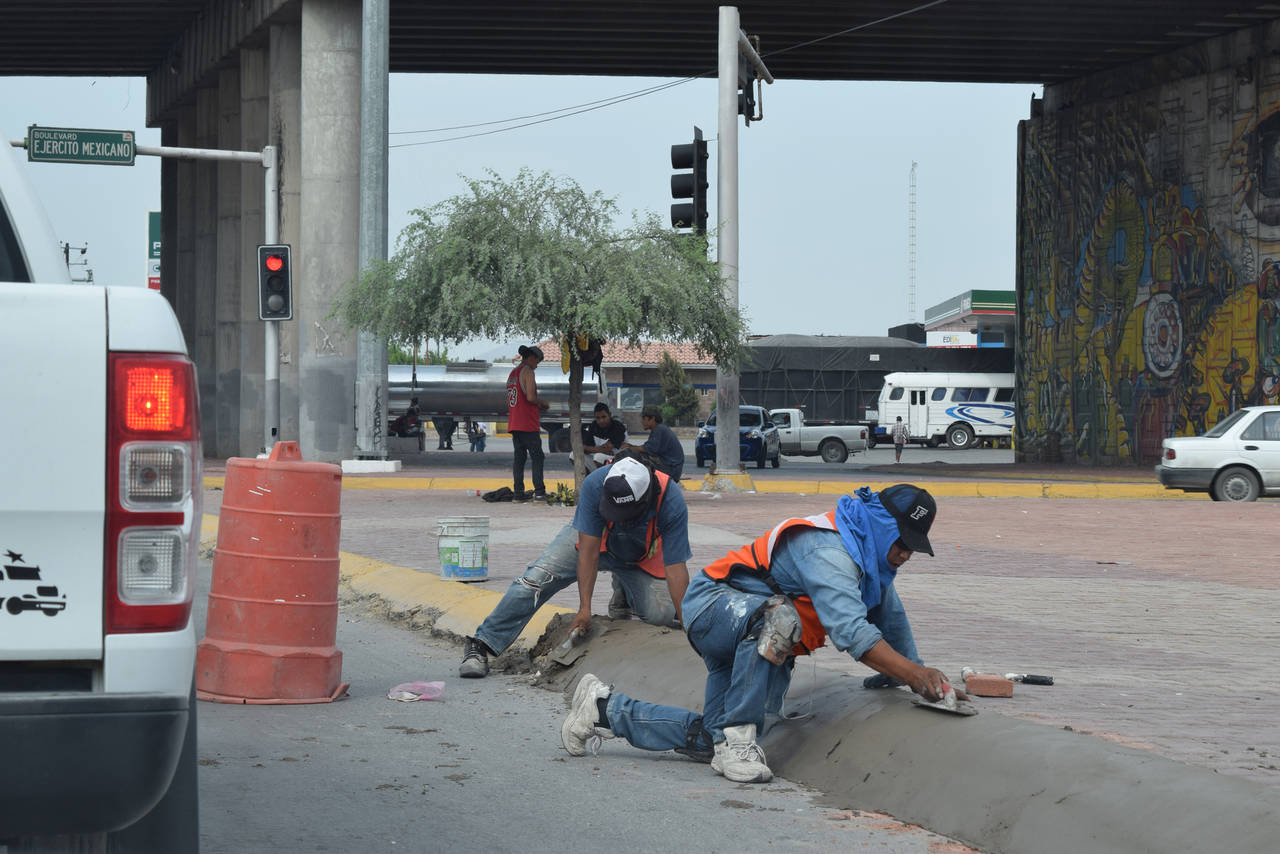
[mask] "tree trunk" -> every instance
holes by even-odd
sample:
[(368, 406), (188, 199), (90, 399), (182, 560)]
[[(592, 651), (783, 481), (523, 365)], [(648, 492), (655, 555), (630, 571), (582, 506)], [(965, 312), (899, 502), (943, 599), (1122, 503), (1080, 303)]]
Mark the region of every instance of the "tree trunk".
[(568, 399), (570, 440), (574, 463), (574, 482), (575, 492), (579, 491), (586, 475), (584, 449), (581, 430), (581, 405), (584, 368), (576, 347), (576, 336), (571, 335), (569, 347), (571, 356), (570, 363), (570, 382)]

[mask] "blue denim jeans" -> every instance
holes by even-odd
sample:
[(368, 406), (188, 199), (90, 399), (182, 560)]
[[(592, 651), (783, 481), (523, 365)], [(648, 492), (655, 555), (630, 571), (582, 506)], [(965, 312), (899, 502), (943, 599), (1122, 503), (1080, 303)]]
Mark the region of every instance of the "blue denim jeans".
[[(577, 581), (577, 530), (567, 524), (522, 575), (514, 580), (494, 610), (481, 624), (474, 635), (496, 653), (501, 653), (518, 637), (534, 614), (549, 598)], [(631, 608), (645, 622), (659, 626), (676, 627), (675, 611), (665, 579), (655, 578), (634, 565), (622, 563), (606, 553), (601, 553), (598, 569), (612, 574), (622, 585)]]
[(711, 599), (687, 628), (688, 637), (708, 668), (702, 715), (677, 707), (643, 702), (619, 693), (611, 694), (607, 704), (607, 715), (611, 730), (637, 748), (652, 750), (668, 750), (683, 746), (694, 723), (699, 717), (712, 742), (724, 742), (723, 728), (753, 723), (763, 735), (767, 713), (771, 722), (779, 716), (792, 671), (788, 665), (774, 665), (756, 653), (756, 638), (747, 638), (753, 613), (768, 597), (740, 591), (713, 581), (700, 572), (694, 581), (705, 587), (701, 594)]

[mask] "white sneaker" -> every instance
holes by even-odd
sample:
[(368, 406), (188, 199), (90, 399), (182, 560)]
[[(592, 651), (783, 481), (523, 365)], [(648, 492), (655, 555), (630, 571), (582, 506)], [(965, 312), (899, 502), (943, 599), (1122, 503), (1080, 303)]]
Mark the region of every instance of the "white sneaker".
[(584, 674), (576, 687), (569, 712), (562, 725), (562, 745), (573, 756), (583, 756), (587, 751), (588, 743), (593, 741), (592, 754), (598, 753), (600, 739), (614, 738), (612, 731), (597, 725), (600, 718), (597, 701), (609, 697), (613, 689), (591, 674)]
[(773, 774), (767, 766), (764, 751), (755, 743), (756, 729), (754, 723), (738, 726), (724, 728), (725, 741), (714, 744), (715, 753), (711, 763), (712, 769), (730, 781), (747, 783), (771, 781)]

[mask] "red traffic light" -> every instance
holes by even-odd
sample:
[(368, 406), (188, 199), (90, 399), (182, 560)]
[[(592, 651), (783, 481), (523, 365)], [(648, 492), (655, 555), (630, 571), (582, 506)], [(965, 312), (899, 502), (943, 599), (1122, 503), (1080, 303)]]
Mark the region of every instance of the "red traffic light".
[(272, 272), (278, 272), (284, 265), (284, 260), (281, 255), (271, 254), (266, 257), (265, 262), (265, 267)]

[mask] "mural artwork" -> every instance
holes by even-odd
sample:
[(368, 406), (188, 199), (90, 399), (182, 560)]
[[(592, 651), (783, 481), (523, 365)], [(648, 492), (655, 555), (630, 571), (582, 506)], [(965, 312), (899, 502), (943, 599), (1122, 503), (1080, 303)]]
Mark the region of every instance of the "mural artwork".
[(1137, 93), (1063, 109), (1021, 123), (1018, 314), (1018, 460), (1104, 465), (1151, 464), (1158, 460), (1163, 437), (1201, 433), (1242, 405), (1280, 402), (1280, 67), (1255, 83), (1253, 60), (1244, 66), (1165, 83)]

